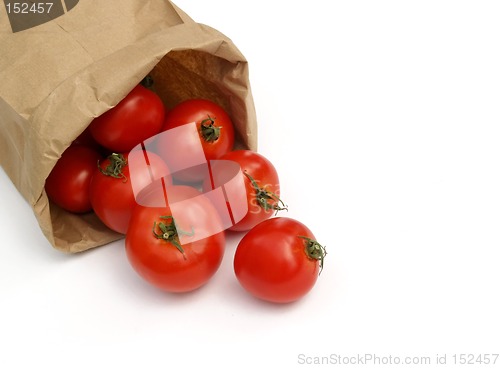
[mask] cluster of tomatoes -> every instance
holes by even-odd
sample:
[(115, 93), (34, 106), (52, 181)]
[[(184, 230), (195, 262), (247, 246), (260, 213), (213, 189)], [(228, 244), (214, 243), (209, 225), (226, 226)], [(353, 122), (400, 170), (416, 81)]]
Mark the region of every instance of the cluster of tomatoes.
[[(114, 107), (92, 121), (90, 125), (64, 152), (47, 178), (45, 188), (49, 199), (64, 210), (76, 213), (94, 212), (107, 227), (124, 235), (127, 256), (133, 268), (140, 276), (153, 285), (168, 292), (186, 292), (199, 288), (210, 280), (221, 264), (225, 249), (226, 231), (246, 231), (236, 249), (233, 265), (236, 277), (244, 289), (258, 298), (277, 303), (291, 302), (302, 297), (313, 287), (322, 268), (326, 252), (306, 226), (295, 219), (272, 216), (287, 207), (280, 198), (279, 178), (275, 168), (267, 158), (251, 150), (234, 150), (235, 130), (229, 115), (216, 103), (203, 99), (185, 100), (167, 111), (160, 97), (147, 86), (139, 84)], [(214, 190), (220, 185), (209, 170), (209, 162), (230, 162), (236, 164), (241, 186), (224, 192)], [(213, 200), (216, 192), (225, 199), (218, 202)], [(223, 182), (232, 178), (222, 172)], [(200, 152), (204, 162), (200, 164)]]

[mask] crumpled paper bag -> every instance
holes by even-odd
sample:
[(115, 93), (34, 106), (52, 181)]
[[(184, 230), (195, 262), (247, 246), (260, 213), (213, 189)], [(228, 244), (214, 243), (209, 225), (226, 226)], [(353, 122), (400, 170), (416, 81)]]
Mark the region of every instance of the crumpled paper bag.
[(93, 213), (78, 215), (69, 213), (50, 203), (44, 190), (45, 180), (60, 156), (76, 137), (80, 135), (93, 119), (114, 106), (149, 73), (154, 79), (154, 88), (168, 108), (187, 98), (207, 98), (222, 105), (231, 117), (237, 133), (237, 146), (257, 150), (257, 122), (249, 81), (248, 62), (229, 38), (209, 26), (197, 23), (170, 1), (160, 0), (81, 0), (69, 11), (51, 21), (14, 33), (5, 14), (6, 8), (0, 8), (0, 164), (23, 196), (30, 204), (44, 234), (53, 247), (64, 252), (75, 253), (99, 246), (123, 237), (106, 228)]

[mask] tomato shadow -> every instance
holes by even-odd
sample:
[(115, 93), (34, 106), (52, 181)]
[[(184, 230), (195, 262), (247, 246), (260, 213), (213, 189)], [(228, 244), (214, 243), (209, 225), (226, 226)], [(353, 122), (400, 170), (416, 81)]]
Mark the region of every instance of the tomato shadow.
[(206, 285), (201, 286), (197, 289), (187, 292), (177, 292), (179, 293), (165, 291), (150, 284), (135, 273), (135, 271), (129, 266), (129, 278), (130, 282), (127, 283), (126, 292), (133, 298), (141, 298), (146, 303), (160, 303), (164, 305), (176, 305), (176, 306), (195, 303), (194, 302), (201, 299)]
[(228, 230), (225, 231), (226, 241), (226, 245), (231, 247), (232, 246), (237, 247), (238, 244), (241, 240), (246, 234), (248, 232), (244, 232), (234, 231), (228, 229)]
[[(150, 284), (137, 274), (130, 264), (127, 258), (123, 240), (118, 241), (115, 245), (115, 251), (111, 258), (114, 258), (110, 266), (109, 276), (112, 283), (116, 284), (115, 290), (120, 293), (122, 298), (137, 301), (139, 299), (141, 304), (151, 304), (156, 303), (164, 305), (183, 306), (190, 304), (194, 304), (203, 299), (218, 299), (219, 294), (225, 298), (233, 293), (233, 290), (227, 290), (225, 288), (231, 289), (235, 286), (236, 292), (239, 285), (232, 285), (233, 280), (237, 283), (233, 271), (233, 260), (236, 249), (239, 242), (246, 232), (226, 231), (226, 248), (223, 259), (219, 268), (212, 278), (204, 285), (197, 289), (183, 293), (173, 293), (162, 290)], [(95, 251), (92, 249), (84, 253)]]
[(263, 300), (255, 297), (243, 289), (236, 279), (235, 279), (225, 288), (224, 299), (227, 303), (231, 303), (234, 305), (234, 309), (248, 313), (256, 312), (261, 313), (267, 313), (272, 315), (277, 314), (290, 313), (300, 308), (303, 303), (303, 299), (288, 303), (275, 303)]
[(204, 286), (192, 291), (184, 293), (174, 293), (165, 291), (152, 285), (138, 275), (129, 262), (127, 258), (125, 249), (123, 244), (116, 259), (113, 263), (113, 268), (110, 273), (110, 279), (117, 284), (116, 288), (122, 297), (134, 301), (134, 303), (150, 305), (154, 303), (159, 303), (163, 305), (175, 305), (189, 303), (200, 298), (203, 293)]
[(212, 293), (229, 309), (237, 313), (268, 313), (272, 315), (277, 314), (288, 313), (296, 310), (303, 304), (302, 300), (307, 298), (307, 295), (303, 298), (291, 303), (275, 303), (263, 300), (255, 297), (246, 291), (239, 283), (234, 273), (233, 265), (234, 253), (236, 246), (232, 249), (227, 249), (223, 263), (220, 270), (216, 274), (211, 282)]

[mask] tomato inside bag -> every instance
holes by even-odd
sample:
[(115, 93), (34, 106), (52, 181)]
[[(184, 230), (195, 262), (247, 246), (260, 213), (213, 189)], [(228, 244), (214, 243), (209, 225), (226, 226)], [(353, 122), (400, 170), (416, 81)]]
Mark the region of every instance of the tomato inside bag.
[[(51, 201), (45, 190), (45, 181), (64, 151), (88, 128), (92, 121), (119, 104), (146, 76), (151, 75), (154, 81), (154, 89), (168, 110), (183, 101), (195, 98), (211, 100), (221, 106), (229, 115), (234, 126), (236, 147), (257, 149), (256, 116), (249, 80), (249, 69), (247, 60), (231, 39), (210, 26), (196, 22), (169, 0), (150, 0), (147, 7), (139, 6), (136, 0), (108, 0), (100, 3), (81, 1), (68, 12), (55, 19), (17, 33), (11, 32), (5, 17), (0, 19), (4, 30), (0, 35), (0, 64), (6, 66), (0, 70), (0, 164), (15, 186), (29, 204), (48, 243), (58, 250), (68, 253), (77, 253), (123, 238), (123, 234), (112, 231), (93, 213), (76, 214), (65, 211)], [(126, 17), (114, 17), (111, 23), (109, 15), (112, 9), (125, 9)]]

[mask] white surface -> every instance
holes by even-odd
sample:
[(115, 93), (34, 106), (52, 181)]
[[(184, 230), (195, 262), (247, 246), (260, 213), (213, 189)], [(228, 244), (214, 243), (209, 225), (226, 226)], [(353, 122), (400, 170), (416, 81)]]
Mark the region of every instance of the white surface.
[(102, 367), (137, 366), (203, 366), (229, 363), (241, 367), (274, 366), (303, 366), (307, 358), (373, 354), (379, 357), (436, 357), (447, 354), (447, 366), (453, 366), (452, 354), (479, 353), (500, 353), (499, 249), (500, 245), (500, 109), (500, 40), (499, 3), (491, 1), (364, 1), (252, 2), (180, 0), (176, 3), (196, 20), (209, 25), (230, 36), (249, 60), (253, 93), (259, 119), (260, 152), (273, 161), (281, 176), (282, 194), (290, 208), (288, 215), (306, 223), (328, 250), (324, 271), (313, 291), (300, 302), (282, 307), (256, 301), (240, 288), (232, 272), (232, 260), (238, 237), (230, 239), (221, 269), (206, 287), (189, 295), (175, 296), (163, 294), (142, 282), (127, 264), (122, 241), (78, 255), (63, 255), (52, 249), (41, 233), (32, 212), (1, 170), (2, 205), (0, 209), (0, 335), (2, 342), (0, 366)]

